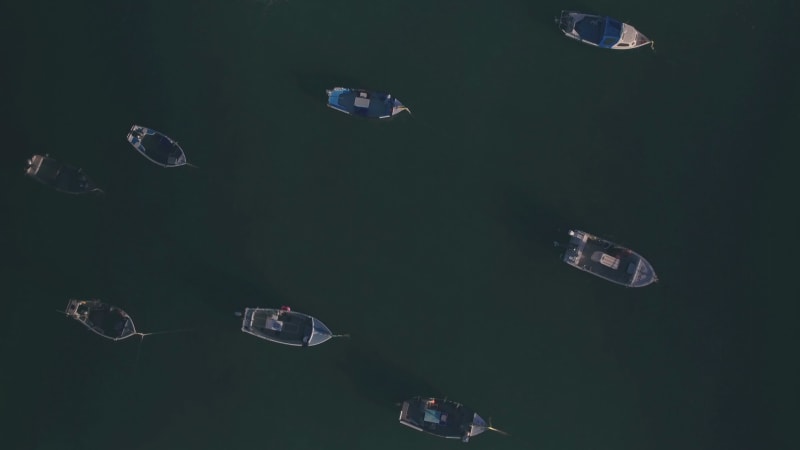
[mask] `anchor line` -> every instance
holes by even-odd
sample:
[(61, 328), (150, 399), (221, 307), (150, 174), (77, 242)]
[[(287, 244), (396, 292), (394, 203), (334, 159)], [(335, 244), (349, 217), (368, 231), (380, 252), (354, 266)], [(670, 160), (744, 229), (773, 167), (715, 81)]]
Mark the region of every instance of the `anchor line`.
[(510, 436), (510, 434), (502, 430), (495, 428), (491, 426), (488, 426), (487, 429), (492, 431), (496, 432), (505, 436)]
[(194, 331), (194, 329), (180, 329), (176, 330), (169, 330), (153, 332), (145, 333), (139, 332), (133, 333), (140, 336), (143, 338), (150, 335), (167, 334), (178, 333), (185, 332)]
[(134, 368), (137, 368), (140, 358), (142, 344), (145, 336), (140, 334), (141, 339), (139, 344), (137, 347), (137, 352), (135, 361)]
[(504, 431), (493, 427), (492, 424), (491, 419), (490, 417), (487, 427), (488, 430), (494, 431), (505, 436), (510, 436), (510, 434)]
[(138, 367), (138, 363), (140, 359), (141, 349), (144, 339), (147, 336), (161, 334), (167, 334), (184, 332), (193, 331), (193, 329), (180, 329), (176, 330), (169, 330), (161, 331), (146, 333), (139, 332), (133, 333), (141, 338), (138, 346), (137, 347), (137, 353), (135, 362), (134, 367)]

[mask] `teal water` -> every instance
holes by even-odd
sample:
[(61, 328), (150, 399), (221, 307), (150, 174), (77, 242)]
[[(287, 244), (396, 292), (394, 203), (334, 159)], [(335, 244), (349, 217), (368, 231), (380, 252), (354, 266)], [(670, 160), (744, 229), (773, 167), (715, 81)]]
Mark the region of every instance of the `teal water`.
[[(796, 395), (797, 308), (779, 259), (791, 241), (795, 149), (798, 39), (791, 27), (798, 7), (787, 2), (676, 2), (660, 5), (622, 0), (564, 4), (552, 1), (168, 1), (6, 2), (3, 7), (3, 174), (2, 293), (5, 320), (0, 332), (0, 435), (5, 449), (214, 449), (250, 446), (280, 449), (431, 449), (457, 445), (398, 426), (395, 402), (417, 394), (448, 396), (474, 408), (512, 436), (482, 435), (469, 448), (514, 449), (728, 449), (788, 448)], [(572, 226), (628, 244), (649, 259), (662, 279), (657, 285), (628, 291), (565, 266), (553, 244)], [(241, 333), (233, 312), (244, 307), (287, 305), (320, 318), (332, 329), (353, 336), (305, 351), (268, 344)], [(656, 51), (609, 52), (580, 45), (561, 36), (551, 19), (564, 7), (614, 14), (656, 40)], [(72, 297), (97, 297), (128, 310), (141, 332), (189, 328), (195, 331), (111, 344), (56, 313)], [(383, 123), (356, 120), (325, 108), (324, 89), (339, 85), (388, 90), (415, 113)], [(84, 168), (107, 195), (72, 197), (51, 191), (21, 175), (26, 157), (45, 152)], [(179, 140), (197, 169), (163, 170), (136, 154), (123, 138), (132, 123), (153, 127)]]

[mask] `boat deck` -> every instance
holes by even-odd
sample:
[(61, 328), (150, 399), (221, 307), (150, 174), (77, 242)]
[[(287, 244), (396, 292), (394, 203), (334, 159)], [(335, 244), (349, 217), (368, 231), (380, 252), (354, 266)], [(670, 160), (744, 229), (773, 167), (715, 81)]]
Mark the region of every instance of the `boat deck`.
[(611, 242), (578, 232), (570, 240), (569, 247), (564, 256), (564, 261), (575, 267), (616, 283), (628, 286), (640, 285), (642, 280), (635, 276), (648, 264), (636, 253), (626, 248), (618, 246)]
[(162, 164), (170, 166), (184, 163), (184, 156), (183, 152), (177, 144), (165, 136), (158, 133), (154, 135), (149, 134), (142, 137), (141, 144), (147, 156), (153, 160)]
[(289, 345), (293, 345), (300, 346), (304, 345), (303, 339), (311, 334), (313, 327), (312, 317), (303, 314), (272, 309), (246, 309), (244, 318), (242, 330), (249, 333), (265, 339)]
[(86, 320), (87, 325), (92, 327), (102, 334), (112, 338), (119, 338), (131, 333), (128, 324), (129, 320), (127, 316), (118, 309), (108, 309), (94, 309), (90, 311)]
[(338, 95), (335, 106), (336, 106), (354, 115), (376, 118), (391, 116), (393, 111), (394, 101), (385, 94), (368, 93), (368, 98), (361, 97), (359, 91), (347, 91)]
[(69, 316), (79, 321), (94, 332), (110, 339), (117, 340), (123, 339), (136, 333), (133, 322), (127, 314), (121, 309), (96, 300), (87, 301), (77, 300), (70, 300), (65, 313)]
[(603, 37), (605, 19), (599, 17), (589, 16), (585, 16), (582, 18), (577, 20), (574, 24), (574, 30), (577, 32), (581, 39), (592, 42), (596, 44), (599, 44)]

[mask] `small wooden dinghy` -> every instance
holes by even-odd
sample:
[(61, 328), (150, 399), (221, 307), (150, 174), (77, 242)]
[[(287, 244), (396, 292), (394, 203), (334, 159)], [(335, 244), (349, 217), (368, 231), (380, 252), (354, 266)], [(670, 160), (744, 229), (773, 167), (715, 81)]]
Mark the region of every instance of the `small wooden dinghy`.
[(632, 26), (610, 17), (582, 13), (575, 11), (562, 11), (556, 22), (561, 30), (566, 36), (592, 46), (617, 50), (629, 50), (648, 45), (654, 46), (654, 42)]
[(476, 436), (488, 430), (508, 435), (501, 430), (494, 428), (479, 415), (472, 410), (459, 403), (445, 399), (418, 397), (403, 401), (399, 418), (400, 423), (413, 429), (437, 436), (449, 439), (459, 439), (465, 443), (472, 437)]
[(293, 311), (288, 306), (284, 306), (279, 309), (269, 308), (246, 308), (244, 313), (236, 313), (243, 317), (241, 331), (269, 341), (290, 346), (307, 347), (319, 345), (335, 337), (346, 337), (349, 335), (334, 335), (327, 326), (319, 320), (309, 315)]
[(94, 185), (94, 184), (82, 170), (59, 162), (47, 155), (33, 155), (27, 162), (26, 175), (58, 191), (71, 194), (83, 194), (93, 192), (102, 193), (103, 191)]
[(177, 141), (155, 130), (133, 124), (127, 136), (128, 142), (141, 154), (153, 163), (166, 168), (178, 167), (186, 165), (193, 166), (187, 160), (185, 153)]
[(115, 341), (123, 340), (135, 335), (143, 335), (143, 333), (138, 333), (132, 320), (127, 313), (118, 307), (112, 306), (98, 300), (81, 300), (73, 299), (69, 301), (65, 313), (66, 315), (80, 322), (87, 328), (93, 332), (105, 338)]
[(333, 109), (352, 115), (371, 118), (384, 119), (392, 117), (404, 111), (410, 112), (411, 111), (398, 100), (387, 93), (357, 89), (338, 87), (326, 91), (328, 98), (327, 106)]

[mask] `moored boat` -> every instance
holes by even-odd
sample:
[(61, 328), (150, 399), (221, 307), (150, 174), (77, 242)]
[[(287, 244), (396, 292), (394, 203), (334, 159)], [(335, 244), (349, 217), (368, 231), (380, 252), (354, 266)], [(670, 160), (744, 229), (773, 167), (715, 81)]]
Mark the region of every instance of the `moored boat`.
[(411, 111), (398, 100), (387, 93), (357, 89), (337, 87), (326, 91), (328, 98), (327, 106), (333, 109), (352, 115), (361, 116), (371, 118), (384, 119), (392, 117), (404, 111), (410, 112)]
[(560, 29), (566, 36), (592, 46), (617, 50), (626, 50), (638, 48), (649, 44), (654, 47), (654, 42), (634, 27), (611, 17), (588, 14), (575, 11), (562, 11), (560, 17), (556, 19)]
[(133, 321), (126, 312), (120, 308), (105, 303), (99, 300), (84, 300), (70, 299), (64, 314), (82, 323), (86, 328), (99, 335), (110, 340), (117, 341), (125, 339), (135, 335), (143, 335), (136, 331)]
[(268, 341), (291, 346), (307, 347), (319, 345), (335, 337), (343, 337), (348, 335), (334, 335), (327, 326), (318, 319), (309, 315), (293, 311), (287, 305), (278, 309), (272, 308), (246, 308), (242, 314), (242, 331)]
[(437, 436), (449, 439), (458, 439), (466, 443), (471, 438), (489, 430), (495, 431), (502, 434), (506, 433), (493, 427), (474, 411), (459, 403), (450, 400), (416, 396), (402, 403), (399, 419), (400, 423), (413, 429)]
[(153, 163), (166, 168), (178, 167), (186, 165), (192, 166), (188, 161), (185, 153), (178, 142), (158, 131), (137, 125), (133, 125), (127, 135), (127, 141), (141, 154)]
[(102, 193), (102, 190), (95, 186), (82, 169), (71, 166), (57, 161), (47, 155), (33, 155), (27, 162), (25, 173), (32, 178), (61, 192), (73, 194), (82, 194), (92, 192), (97, 192)]
[(630, 287), (641, 287), (646, 286), (657, 281), (658, 279), (650, 263), (640, 255), (632, 250), (586, 232), (578, 230), (569, 230), (570, 239), (563, 257), (564, 262), (574, 267), (617, 284)]

